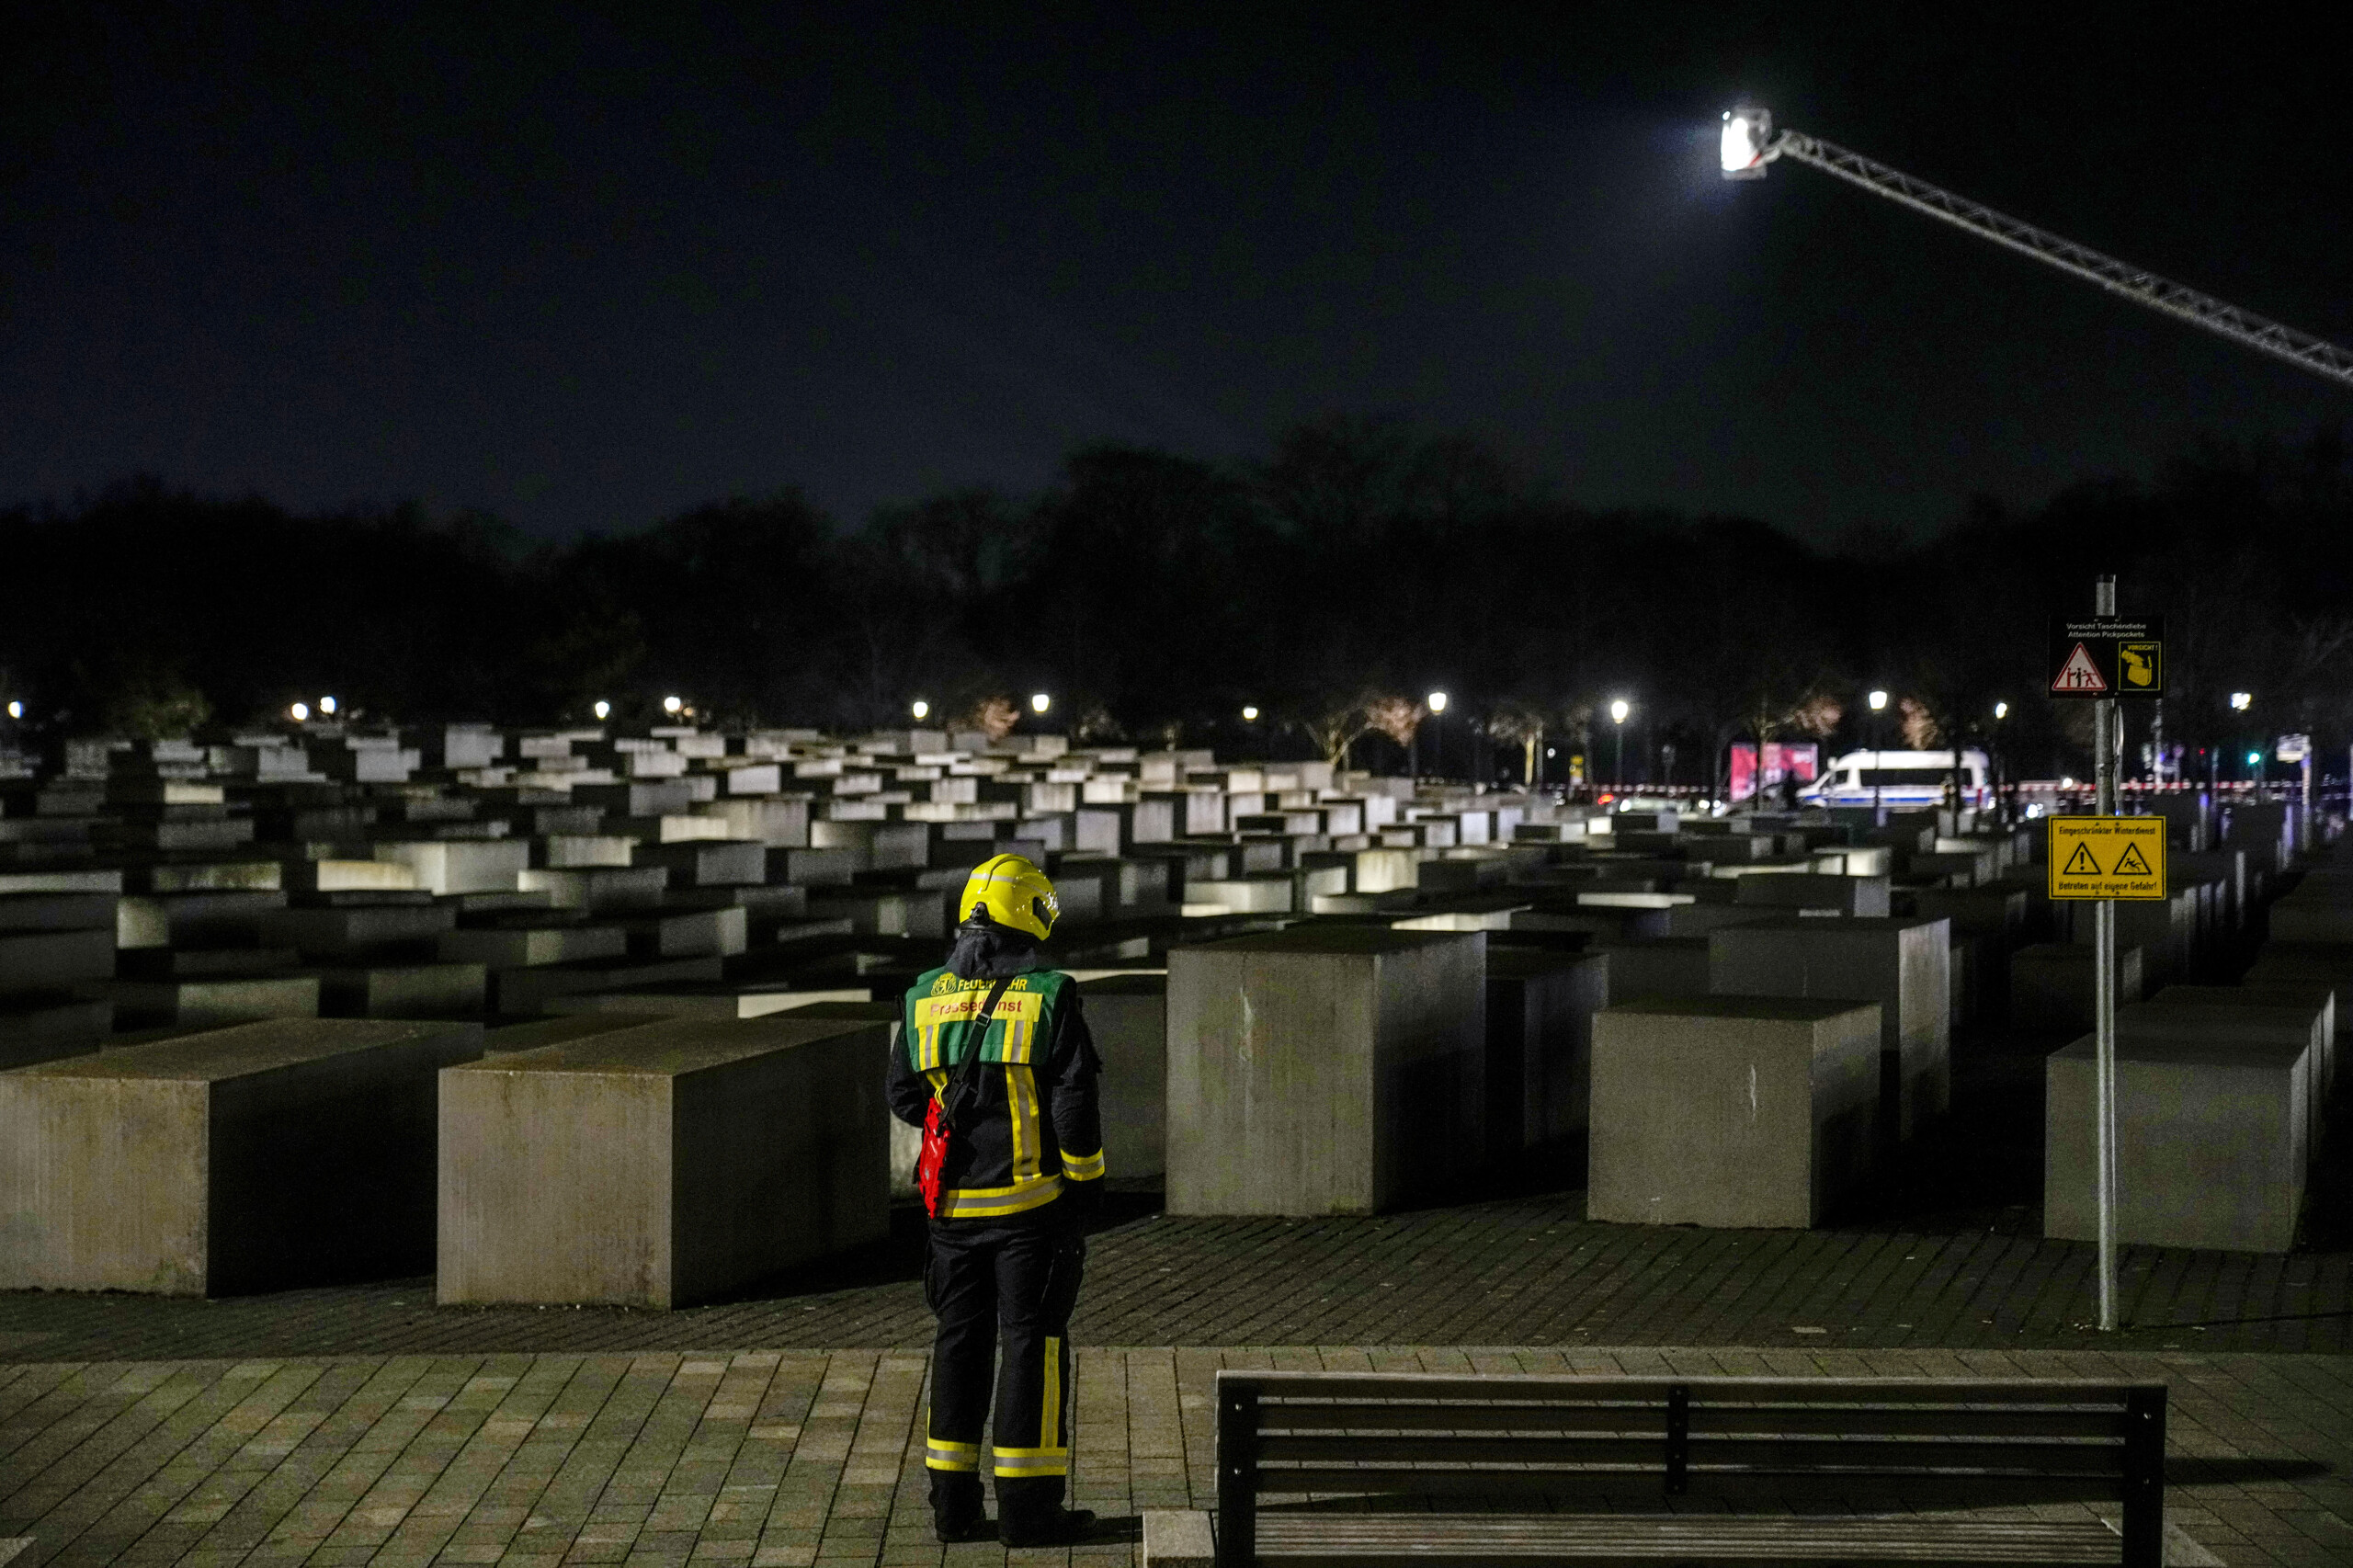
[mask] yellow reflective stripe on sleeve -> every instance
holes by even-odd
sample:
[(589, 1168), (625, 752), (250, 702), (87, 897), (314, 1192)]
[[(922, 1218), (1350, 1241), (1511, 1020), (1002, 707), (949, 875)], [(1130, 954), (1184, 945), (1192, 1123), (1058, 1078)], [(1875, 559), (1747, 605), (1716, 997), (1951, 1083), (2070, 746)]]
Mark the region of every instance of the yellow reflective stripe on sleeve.
[(994, 1218), (1025, 1211), (1057, 1199), (1063, 1187), (1059, 1176), (1046, 1176), (1031, 1182), (1007, 1187), (941, 1189), (937, 1219)]
[(1104, 1176), (1106, 1168), (1104, 1153), (1099, 1150), (1090, 1154), (1077, 1155), (1066, 1151), (1062, 1153), (1063, 1174), (1066, 1178), (1082, 1181), (1097, 1179)]
[(1060, 1424), (1062, 1395), (1060, 1361), (1061, 1340), (1053, 1335), (1044, 1338), (1043, 1352), (1041, 1410), (1040, 1441), (1042, 1448), (1053, 1450), (1061, 1442)]

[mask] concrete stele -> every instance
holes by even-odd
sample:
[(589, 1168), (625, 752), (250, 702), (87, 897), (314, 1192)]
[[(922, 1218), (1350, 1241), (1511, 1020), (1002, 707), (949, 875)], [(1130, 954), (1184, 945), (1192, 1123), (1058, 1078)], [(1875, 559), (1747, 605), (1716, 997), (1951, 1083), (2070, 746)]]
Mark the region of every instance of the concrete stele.
[(0, 1074), (0, 1211), (8, 1217), (0, 1256), (0, 1288), (109, 1290), (175, 1295), (214, 1295), (394, 1277), (429, 1270), (433, 1258), (434, 1074), (481, 1053), (483, 1030), (477, 1024), (302, 1019), (252, 1023)]

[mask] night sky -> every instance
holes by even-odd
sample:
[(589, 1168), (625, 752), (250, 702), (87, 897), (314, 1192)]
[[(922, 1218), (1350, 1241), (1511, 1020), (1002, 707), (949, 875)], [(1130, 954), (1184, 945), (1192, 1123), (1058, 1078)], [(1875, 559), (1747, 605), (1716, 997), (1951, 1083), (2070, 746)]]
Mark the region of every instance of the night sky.
[(2002, 12), (1981, 7), (1552, 6), (727, 8), (290, 6), (128, 12), (74, 6), (0, 50), (0, 502), (64, 502), (131, 474), (307, 509), (403, 501), (490, 510), (542, 537), (642, 526), (709, 498), (799, 486), (842, 520), (951, 486), (1041, 487), (1074, 446), (1111, 438), (1222, 460), (1257, 457), (1287, 424), (1332, 413), (1386, 413), (1491, 440), (1573, 502), (1746, 513), (1824, 541), (1859, 527), (1931, 528), (1981, 492), (2021, 503), (2101, 472), (2145, 473), (2200, 437), (2294, 440), (2353, 414), (2353, 395), (1785, 162), (1764, 183), (1727, 186), (1713, 168), (1717, 114), (1744, 93), (1802, 128), (2309, 331), (2353, 343), (2344, 37), (2205, 6)]

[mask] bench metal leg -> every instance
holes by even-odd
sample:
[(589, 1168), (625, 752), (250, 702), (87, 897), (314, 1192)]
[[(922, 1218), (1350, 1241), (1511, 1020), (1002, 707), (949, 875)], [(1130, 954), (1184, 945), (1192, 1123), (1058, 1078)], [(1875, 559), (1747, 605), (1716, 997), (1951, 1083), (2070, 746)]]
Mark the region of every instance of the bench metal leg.
[(1221, 1382), (1218, 1392), (1216, 1468), (1217, 1510), (1214, 1552), (1219, 1568), (1253, 1568), (1256, 1560), (1255, 1478), (1259, 1403), (1256, 1390)]
[(2164, 1554), (2164, 1486), (2165, 1392), (2164, 1388), (2128, 1390), (2124, 1460), (2122, 1525), (2124, 1568), (2162, 1568)]

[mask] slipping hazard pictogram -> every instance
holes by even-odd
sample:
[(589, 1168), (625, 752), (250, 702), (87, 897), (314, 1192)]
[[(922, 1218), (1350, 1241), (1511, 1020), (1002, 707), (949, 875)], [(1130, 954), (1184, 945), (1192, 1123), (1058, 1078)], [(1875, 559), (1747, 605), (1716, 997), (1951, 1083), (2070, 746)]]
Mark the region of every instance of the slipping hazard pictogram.
[(2107, 692), (2109, 686), (2085, 643), (2079, 642), (2053, 678), (2052, 688), (2054, 692), (2075, 694)]
[(2055, 816), (2049, 819), (2049, 895), (2054, 899), (2165, 899), (2167, 895), (2165, 870), (2165, 819), (2154, 816)]

